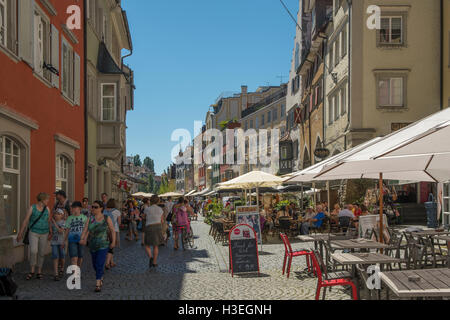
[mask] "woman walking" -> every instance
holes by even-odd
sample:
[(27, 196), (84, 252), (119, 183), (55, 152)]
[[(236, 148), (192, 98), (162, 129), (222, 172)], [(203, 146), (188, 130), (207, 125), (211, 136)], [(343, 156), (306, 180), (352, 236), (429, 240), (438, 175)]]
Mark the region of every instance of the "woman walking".
[(189, 223), (188, 210), (183, 197), (180, 197), (180, 198), (178, 202), (174, 207), (173, 211), (174, 210), (172, 223), (174, 236), (174, 250), (178, 250), (179, 246), (178, 245), (179, 234), (182, 234), (184, 228), (185, 228), (187, 233), (189, 233)]
[(129, 226), (129, 230), (128, 235), (126, 239), (130, 241), (132, 240), (132, 235), (134, 235), (135, 239), (135, 241), (139, 241), (137, 229), (137, 222), (141, 219), (139, 215), (139, 211), (135, 206), (133, 201), (129, 199), (128, 204), (128, 212)]
[[(120, 239), (119, 230), (119, 226), (121, 223), (121, 216), (120, 211), (116, 209), (116, 203), (115, 199), (109, 199), (106, 206), (107, 208), (104, 212), (105, 216), (107, 216), (112, 220), (114, 227), (116, 236), (114, 246), (114, 248), (119, 248), (119, 237)], [(114, 249), (110, 249), (107, 256), (105, 269), (106, 268), (108, 270), (116, 266), (116, 265), (113, 260), (114, 254)]]
[(37, 272), (36, 279), (43, 280), (42, 269), (44, 261), (45, 251), (48, 245), (48, 241), (52, 236), (50, 216), (48, 208), (48, 204), (50, 197), (47, 193), (40, 193), (37, 197), (37, 204), (32, 205), (29, 209), (23, 222), (17, 237), (18, 242), (22, 241), (24, 236), (25, 228), (29, 228), (29, 255), (31, 271), (26, 278), (28, 281), (34, 277), (36, 266), (37, 268)]
[(95, 201), (92, 207), (92, 214), (88, 222), (88, 227), (84, 229), (81, 242), (79, 243), (85, 245), (89, 236), (89, 242), (88, 246), (91, 252), (92, 262), (96, 275), (96, 285), (95, 292), (101, 292), (103, 284), (103, 279), (106, 257), (109, 250), (114, 248), (115, 239), (116, 235), (113, 223), (111, 219), (103, 214), (103, 201)]
[[(157, 267), (157, 262), (159, 251), (159, 246), (163, 241), (162, 226), (164, 222), (165, 218), (165, 213), (163, 209), (159, 205), (160, 201), (159, 196), (155, 195), (150, 198), (150, 206), (144, 209), (144, 213), (146, 217), (145, 236), (145, 249), (147, 254), (149, 258), (149, 267)], [(152, 255), (151, 247), (153, 247), (153, 253)]]

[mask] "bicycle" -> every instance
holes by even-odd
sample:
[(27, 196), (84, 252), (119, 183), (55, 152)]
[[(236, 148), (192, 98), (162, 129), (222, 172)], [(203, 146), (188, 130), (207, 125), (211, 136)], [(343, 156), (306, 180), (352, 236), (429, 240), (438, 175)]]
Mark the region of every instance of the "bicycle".
[(190, 229), (189, 234), (186, 230), (186, 226), (181, 226), (177, 227), (178, 230), (182, 229), (182, 236), (181, 234), (182, 240), (182, 244), (183, 250), (186, 250), (187, 247), (193, 248), (194, 246), (194, 236), (193, 232), (192, 227), (188, 228)]

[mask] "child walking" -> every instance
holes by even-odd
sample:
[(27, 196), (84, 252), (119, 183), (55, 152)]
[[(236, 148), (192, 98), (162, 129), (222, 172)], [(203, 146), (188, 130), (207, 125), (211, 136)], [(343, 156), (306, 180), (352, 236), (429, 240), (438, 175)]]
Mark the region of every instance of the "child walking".
[(58, 208), (53, 216), (52, 223), (52, 233), (51, 240), (52, 254), (54, 269), (54, 280), (59, 282), (64, 273), (65, 259), (65, 238), (64, 234), (65, 230), (65, 224), (66, 222), (64, 218), (65, 216), (64, 211)]

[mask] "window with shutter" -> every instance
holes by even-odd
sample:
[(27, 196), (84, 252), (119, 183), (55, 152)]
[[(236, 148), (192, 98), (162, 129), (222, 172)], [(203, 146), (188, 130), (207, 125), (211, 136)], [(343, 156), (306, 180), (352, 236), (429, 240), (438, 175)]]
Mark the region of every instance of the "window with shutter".
[(59, 45), (59, 32), (57, 28), (53, 25), (51, 27), (51, 65), (54, 69), (55, 73), (54, 71), (51, 76), (52, 80), (52, 84), (55, 88), (59, 88), (59, 54), (60, 50)]
[(33, 65), (33, 26), (34, 22), (33, 13), (33, 1), (19, 1), (19, 13), (18, 15), (20, 18), (18, 22), (19, 24), (19, 56), (26, 62), (30, 65)]
[(80, 69), (81, 65), (80, 61), (80, 57), (79, 55), (75, 53), (74, 56), (74, 100), (75, 104), (79, 106), (80, 104), (80, 80), (81, 82), (80, 75)]
[(7, 12), (8, 10), (7, 5), (7, 1), (5, 0), (0, 0), (0, 43), (1, 45), (6, 47), (8, 30), (7, 29)]
[(34, 30), (33, 28), (34, 36), (34, 71), (46, 80), (52, 83), (52, 74), (49, 69), (51, 58), (51, 35), (49, 19), (44, 13), (44, 12), (36, 7), (36, 9), (34, 12)]

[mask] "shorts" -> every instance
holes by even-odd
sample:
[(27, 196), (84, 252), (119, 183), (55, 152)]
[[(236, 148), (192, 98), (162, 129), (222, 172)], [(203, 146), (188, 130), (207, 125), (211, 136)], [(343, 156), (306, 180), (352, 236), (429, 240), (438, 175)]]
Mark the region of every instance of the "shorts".
[(68, 245), (68, 250), (70, 258), (83, 258), (83, 246), (81, 245), (77, 242), (69, 242)]
[(137, 222), (135, 221), (130, 221), (129, 226), (129, 231), (135, 233), (137, 233)]
[(52, 251), (52, 259), (64, 259), (65, 257), (65, 251), (63, 247), (63, 245), (51, 245)]

